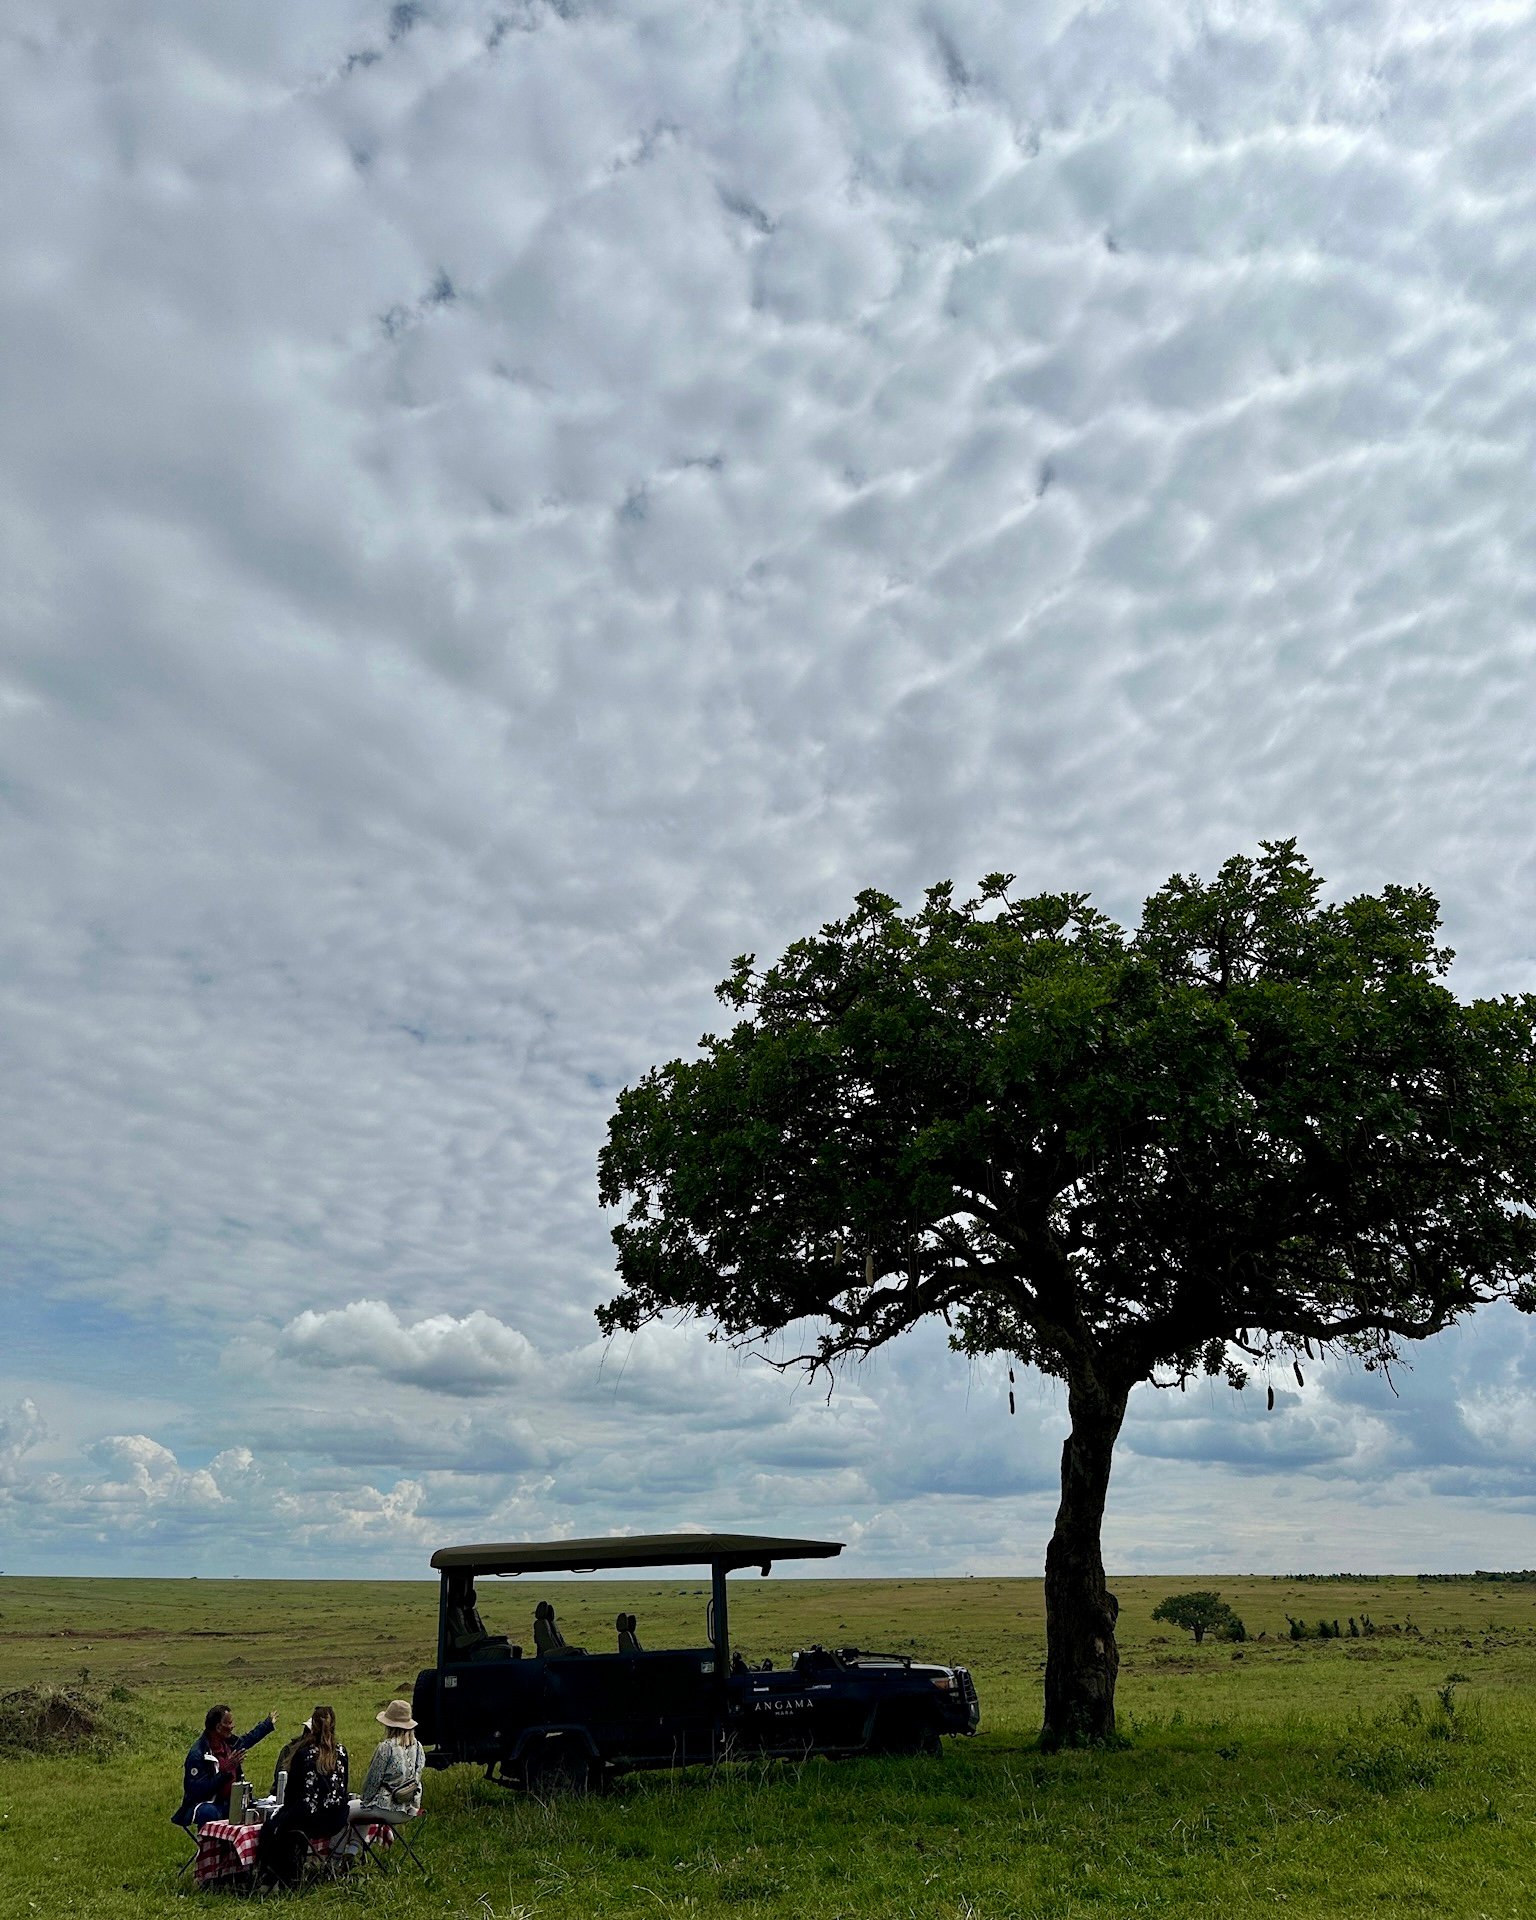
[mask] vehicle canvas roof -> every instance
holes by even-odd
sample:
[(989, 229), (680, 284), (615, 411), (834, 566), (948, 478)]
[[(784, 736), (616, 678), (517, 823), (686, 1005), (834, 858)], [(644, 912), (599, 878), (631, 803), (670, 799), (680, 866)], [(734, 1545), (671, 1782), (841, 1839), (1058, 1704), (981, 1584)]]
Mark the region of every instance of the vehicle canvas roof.
[(652, 1567), (717, 1565), (725, 1570), (759, 1564), (765, 1573), (773, 1560), (831, 1558), (841, 1553), (844, 1542), (720, 1533), (672, 1533), (648, 1535), (610, 1536), (539, 1543), (485, 1543), (441, 1548), (431, 1556), (431, 1567), (442, 1571), (461, 1570), (492, 1575), (531, 1572), (585, 1572)]

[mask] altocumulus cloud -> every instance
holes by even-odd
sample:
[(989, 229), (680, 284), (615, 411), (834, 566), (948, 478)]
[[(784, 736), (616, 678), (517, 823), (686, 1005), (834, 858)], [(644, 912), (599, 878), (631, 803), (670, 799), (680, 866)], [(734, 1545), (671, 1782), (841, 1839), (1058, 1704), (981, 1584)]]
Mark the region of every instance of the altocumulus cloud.
[[(10, 564), (1, 663), (0, 1244), (10, 1296), (0, 1399), (0, 1513), (7, 1564), (85, 1565), (100, 1533), (144, 1567), (394, 1565), (381, 1542), (449, 1532), (698, 1521), (841, 1531), (867, 1569), (1039, 1564), (1060, 1413), (930, 1343), (845, 1379), (832, 1405), (674, 1328), (606, 1353), (590, 1344), (612, 1265), (591, 1171), (614, 1092), (717, 1018), (708, 989), (738, 950), (770, 953), (874, 883), (896, 894), (1001, 868), (1125, 913), (1169, 872), (1293, 831), (1340, 888), (1423, 880), (1441, 892), (1469, 991), (1531, 984), (1536, 753), (1528, 713), (1536, 590), (1536, 226), (1528, 174), (1536, 21), (1528, 10), (1427, 0), (1021, 8), (1001, 0), (646, 0), (631, 7), (517, 0), (271, 0), (262, 8), (13, 0), (0, 27), (0, 296), (7, 331), (0, 506)], [(1523, 1372), (1474, 1330), (1390, 1393), (1330, 1374), (1259, 1422), (1248, 1405), (1139, 1403), (1127, 1432), (1112, 1548), (1138, 1564), (1326, 1561), (1328, 1534), (1299, 1539), (1294, 1486), (1340, 1531), (1345, 1498), (1380, 1503), (1379, 1564), (1494, 1557), (1477, 1532), (1513, 1524), (1525, 1560)], [(329, 1374), (381, 1410), (337, 1414)]]

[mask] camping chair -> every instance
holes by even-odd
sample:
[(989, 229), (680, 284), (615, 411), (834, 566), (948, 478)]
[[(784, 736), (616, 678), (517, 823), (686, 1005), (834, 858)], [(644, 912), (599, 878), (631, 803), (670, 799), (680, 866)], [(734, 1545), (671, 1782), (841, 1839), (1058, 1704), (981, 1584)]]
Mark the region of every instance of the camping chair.
[(392, 1871), (393, 1862), (369, 1839), (368, 1826), (389, 1827), (393, 1837), (392, 1847), (401, 1847), (425, 1880), (430, 1877), (430, 1870), (417, 1851), (414, 1842), (420, 1835), (426, 1816), (424, 1810), (408, 1814), (403, 1811), (395, 1816), (371, 1812), (359, 1814), (354, 1820), (352, 1832), (361, 1857), (381, 1872)]
[(183, 1856), (176, 1870), (176, 1877), (180, 1878), (197, 1860), (200, 1849), (200, 1830), (189, 1817), (184, 1821), (174, 1814), (170, 1815), (170, 1822), (183, 1836), (189, 1845), (189, 1852)]
[(344, 1879), (359, 1858), (359, 1853), (352, 1851), (350, 1830), (344, 1827), (332, 1836), (332, 1844), (326, 1852), (317, 1852), (313, 1840), (309, 1843), (301, 1861), (298, 1888), (301, 1891), (317, 1883), (328, 1883)]
[(194, 1864), (199, 1854), (200, 1846), (198, 1833), (189, 1823), (185, 1824), (173, 1819), (172, 1823), (189, 1843), (190, 1851), (183, 1856), (176, 1870), (176, 1875), (178, 1879)]

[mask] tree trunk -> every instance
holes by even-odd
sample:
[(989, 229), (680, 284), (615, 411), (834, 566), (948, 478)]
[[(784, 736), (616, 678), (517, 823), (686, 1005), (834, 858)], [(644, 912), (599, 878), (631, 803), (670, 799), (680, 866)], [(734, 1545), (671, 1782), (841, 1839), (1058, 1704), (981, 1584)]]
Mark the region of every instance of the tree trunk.
[(1118, 1602), (1106, 1587), (1101, 1550), (1101, 1531), (1114, 1445), (1123, 1419), (1128, 1393), (1081, 1380), (1069, 1383), (1070, 1432), (1062, 1454), (1062, 1498), (1046, 1558), (1044, 1586), (1047, 1642), (1044, 1721), (1040, 1744), (1047, 1750), (1107, 1741), (1114, 1737), (1118, 1651), (1115, 1636)]

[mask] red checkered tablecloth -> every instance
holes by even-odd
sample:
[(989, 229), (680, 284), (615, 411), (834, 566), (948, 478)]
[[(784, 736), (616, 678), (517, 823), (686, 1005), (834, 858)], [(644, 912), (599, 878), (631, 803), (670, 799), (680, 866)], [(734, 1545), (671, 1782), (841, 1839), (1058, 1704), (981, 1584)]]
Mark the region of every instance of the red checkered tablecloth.
[[(200, 1888), (216, 1884), (220, 1880), (249, 1871), (254, 1864), (261, 1826), (256, 1824), (246, 1825), (216, 1820), (205, 1823), (198, 1831), (198, 1850), (193, 1869), (194, 1883)], [(393, 1828), (387, 1823), (368, 1825), (365, 1831), (369, 1844), (378, 1847), (389, 1847), (394, 1841)], [(310, 1853), (325, 1857), (330, 1853), (330, 1838), (320, 1837), (310, 1841)]]

